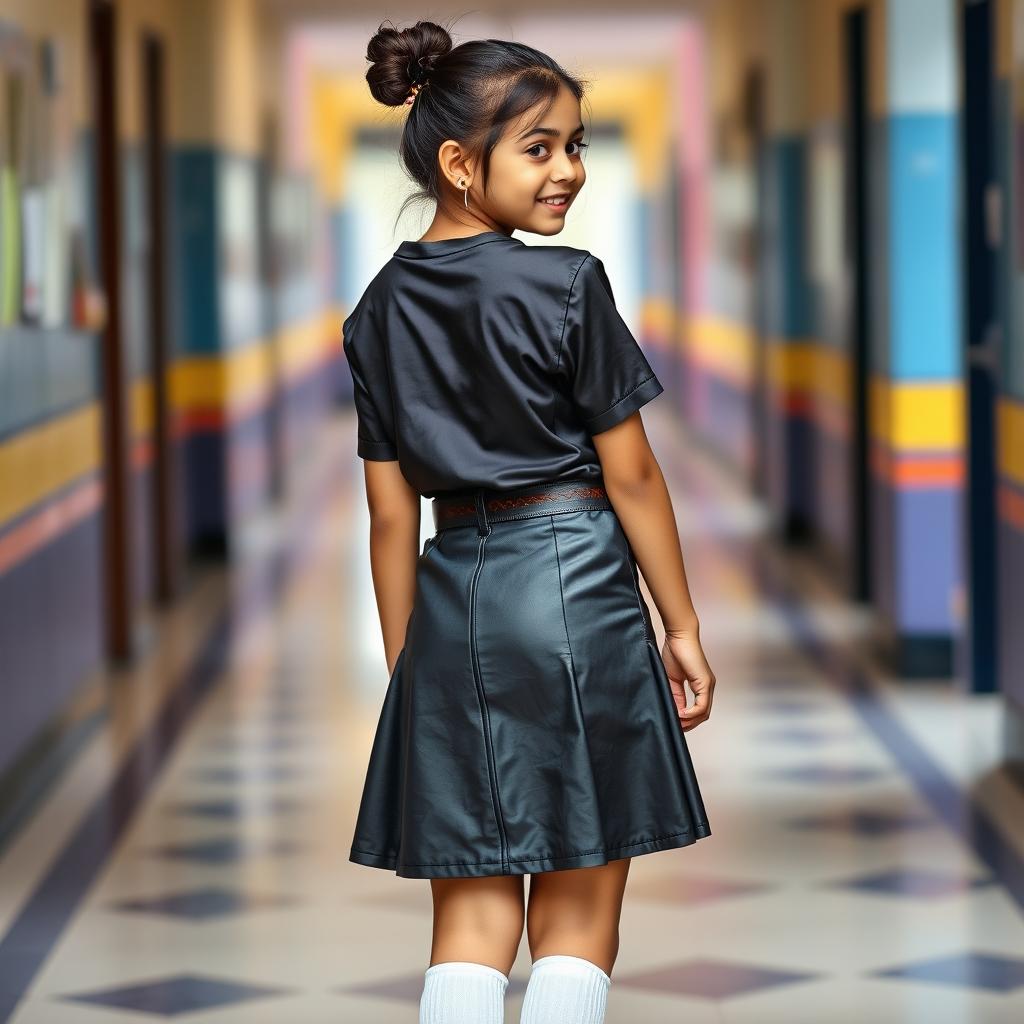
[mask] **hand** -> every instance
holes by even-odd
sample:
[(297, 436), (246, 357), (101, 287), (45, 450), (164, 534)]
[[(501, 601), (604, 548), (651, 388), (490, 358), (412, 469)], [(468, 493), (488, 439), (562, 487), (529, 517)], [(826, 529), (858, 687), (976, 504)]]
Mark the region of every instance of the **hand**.
[[(689, 731), (709, 718), (716, 679), (708, 664), (696, 632), (681, 632), (677, 634), (667, 633), (661, 654), (684, 733)], [(694, 704), (687, 708), (687, 699), (684, 685), (688, 680), (695, 696)]]

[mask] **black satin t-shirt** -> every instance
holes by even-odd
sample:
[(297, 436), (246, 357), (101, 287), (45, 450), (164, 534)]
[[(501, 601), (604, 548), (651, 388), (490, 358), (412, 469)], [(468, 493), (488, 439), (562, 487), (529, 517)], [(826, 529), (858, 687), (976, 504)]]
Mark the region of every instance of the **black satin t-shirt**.
[(476, 488), (506, 489), (568, 478), (600, 478), (602, 470), (591, 436), (613, 426), (664, 391), (640, 347), (617, 311), (603, 263), (588, 251), (567, 246), (530, 245), (494, 230), (462, 238), (403, 242), (375, 276), (343, 324), (343, 345), (353, 382), (357, 422), (357, 454), (365, 460), (398, 460), (402, 475), (426, 498)]

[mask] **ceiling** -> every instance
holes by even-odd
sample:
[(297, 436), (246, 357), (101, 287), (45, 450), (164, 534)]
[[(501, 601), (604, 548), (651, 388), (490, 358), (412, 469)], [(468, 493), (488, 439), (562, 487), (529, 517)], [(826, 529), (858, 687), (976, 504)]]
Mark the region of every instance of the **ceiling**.
[(513, 5), (504, 0), (478, 0), (470, 7), (452, 5), (441, 10), (427, 8), (421, 3), (408, 6), (393, 5), (383, 8), (380, 3), (366, 0), (256, 0), (264, 9), (283, 22), (336, 22), (371, 17), (378, 21), (388, 20), (400, 27), (406, 27), (420, 19), (437, 21), (442, 24), (485, 14), (489, 22), (514, 21), (524, 14), (552, 16), (560, 20), (570, 16), (584, 25), (590, 18), (611, 15), (641, 17), (646, 13), (679, 15), (688, 12), (699, 13), (713, 4), (716, 0), (645, 0), (642, 4), (625, 6), (622, 0), (587, 0), (586, 4), (571, 1), (561, 5), (553, 5), (551, 0), (517, 0)]

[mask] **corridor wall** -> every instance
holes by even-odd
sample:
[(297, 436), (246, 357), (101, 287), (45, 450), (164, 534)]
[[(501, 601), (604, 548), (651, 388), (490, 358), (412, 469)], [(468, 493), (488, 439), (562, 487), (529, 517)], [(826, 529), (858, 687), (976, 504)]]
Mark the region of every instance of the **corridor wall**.
[[(954, 0), (771, 0), (765, 4), (737, 0), (723, 5), (711, 25), (713, 60), (725, 64), (712, 78), (717, 133), (746, 133), (750, 220), (760, 204), (762, 234), (748, 270), (747, 302), (711, 313), (719, 329), (689, 339), (698, 373), (715, 373), (724, 360), (700, 357), (718, 341), (740, 369), (729, 376), (755, 407), (756, 389), (763, 386), (764, 429), (751, 417), (750, 444), (729, 448), (751, 465), (760, 451), (764, 469), (763, 488), (778, 533), (809, 542), (850, 586), (859, 559), (868, 557), (871, 596), (885, 650), (896, 670), (905, 675), (942, 675), (953, 671), (954, 637), (961, 625), (962, 579), (963, 394), (960, 378), (955, 69)], [(870, 556), (854, 549), (853, 526), (851, 279), (844, 255), (845, 166), (843, 17), (856, 6), (867, 11), (869, 336), (868, 385)], [(743, 82), (751, 65), (763, 71), (764, 134), (762, 149), (755, 151), (745, 121)], [(717, 248), (710, 255), (713, 276), (736, 264), (730, 252)], [(697, 411), (697, 423), (714, 436), (714, 416)]]
[[(171, 358), (166, 380), (179, 504), (171, 512), (175, 556), (183, 566), (190, 551), (230, 553), (242, 522), (271, 501), (274, 429), (281, 442), (277, 461), (288, 471), (330, 405), (340, 347), (340, 315), (331, 302), (322, 202), (309, 169), (284, 163), (265, 134), (267, 119), (282, 121), (281, 32), (254, 0), (121, 0), (114, 6), (117, 42), (117, 105), (122, 263), (120, 268), (129, 447), (130, 596), (137, 654), (142, 650), (140, 623), (154, 601), (154, 381), (150, 359), (149, 230), (143, 152), (142, 34), (155, 32), (166, 44), (166, 215)], [(0, 718), (0, 773), (12, 766), (31, 741), (105, 661), (104, 453), (102, 439), (105, 405), (101, 373), (96, 147), (90, 83), (88, 4), (79, 0), (2, 0), (0, 14), (7, 63), (0, 67), (9, 81), (43, 73), (24, 123), (38, 126), (33, 149), (18, 154), (0, 152), (0, 684), (7, 711)], [(21, 257), (25, 238), (34, 237), (26, 203), (41, 168), (48, 168), (63, 242), (47, 244), (47, 306), (38, 314), (24, 283), (32, 278)], [(258, 204), (262, 185), (270, 196), (270, 232), (260, 237)]]

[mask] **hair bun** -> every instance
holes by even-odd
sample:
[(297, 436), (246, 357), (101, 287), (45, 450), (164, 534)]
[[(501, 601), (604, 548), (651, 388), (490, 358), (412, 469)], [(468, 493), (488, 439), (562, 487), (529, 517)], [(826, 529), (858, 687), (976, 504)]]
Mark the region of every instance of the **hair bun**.
[(373, 63), (365, 74), (371, 93), (376, 100), (389, 106), (403, 105), (413, 84), (423, 82), (429, 75), (437, 61), (452, 49), (452, 39), (446, 28), (429, 21), (420, 21), (410, 28), (399, 30), (382, 23), (368, 44), (366, 58)]

